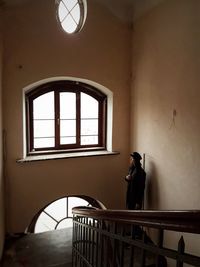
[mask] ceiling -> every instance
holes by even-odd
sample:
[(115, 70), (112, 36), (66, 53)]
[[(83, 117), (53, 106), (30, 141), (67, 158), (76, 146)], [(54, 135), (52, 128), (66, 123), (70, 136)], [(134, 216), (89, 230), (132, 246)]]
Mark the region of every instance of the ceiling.
[(98, 1), (105, 5), (111, 12), (122, 20), (124, 21), (128, 21), (137, 20), (137, 19), (145, 14), (150, 10), (161, 3), (162, 2), (167, 1), (165, 0), (95, 0)]
[[(134, 21), (135, 20), (142, 16), (154, 7), (165, 0), (88, 0), (88, 2), (91, 1), (95, 1), (99, 2), (105, 6), (116, 16), (123, 21), (131, 21), (133, 17)], [(20, 6), (29, 2), (33, 0), (0, 0), (0, 4), (4, 4), (8, 7)]]

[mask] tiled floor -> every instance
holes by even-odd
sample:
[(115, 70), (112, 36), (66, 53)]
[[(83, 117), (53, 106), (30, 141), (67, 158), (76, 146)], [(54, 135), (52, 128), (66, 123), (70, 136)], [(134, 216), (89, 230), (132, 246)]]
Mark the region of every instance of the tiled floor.
[(19, 237), (13, 237), (9, 238), (6, 242), (4, 255), (2, 264), (0, 262), (0, 266), (5, 267), (71, 267), (71, 259), (72, 237), (72, 231), (70, 227), (65, 229), (52, 231), (39, 234), (30, 234)]

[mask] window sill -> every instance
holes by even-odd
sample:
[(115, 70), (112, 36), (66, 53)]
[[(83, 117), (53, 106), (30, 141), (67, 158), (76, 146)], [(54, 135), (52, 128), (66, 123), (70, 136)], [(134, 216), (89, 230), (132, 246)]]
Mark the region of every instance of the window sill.
[(94, 151), (80, 152), (70, 153), (56, 154), (44, 155), (40, 155), (28, 156), (22, 159), (19, 159), (15, 161), (18, 163), (23, 163), (37, 161), (53, 160), (70, 158), (85, 157), (99, 156), (116, 155), (120, 154), (120, 152), (116, 152), (112, 151), (112, 152), (104, 150), (102, 152), (102, 150), (100, 151)]

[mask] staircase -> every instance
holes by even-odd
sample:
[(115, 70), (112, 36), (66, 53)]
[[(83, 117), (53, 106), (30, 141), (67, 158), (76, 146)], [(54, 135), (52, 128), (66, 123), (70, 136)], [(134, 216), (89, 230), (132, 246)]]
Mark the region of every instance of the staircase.
[(38, 234), (26, 234), (11, 236), (7, 237), (5, 245), (4, 253), (2, 263), (0, 263), (0, 266), (5, 267), (71, 267), (72, 265), (71, 258), (72, 260), (72, 228), (67, 228), (60, 230), (56, 230)]
[[(73, 267), (162, 267), (166, 267), (168, 258), (174, 264), (169, 266), (183, 267), (184, 262), (192, 266), (200, 266), (200, 256), (190, 254), (185, 252), (185, 243), (182, 235), (185, 233), (200, 234), (200, 211), (140, 211), (110, 210), (90, 209), (78, 207), (73, 209)], [(181, 236), (177, 245), (177, 250), (169, 248), (164, 245), (164, 234), (168, 233), (175, 233)], [(147, 230), (152, 229), (157, 232), (157, 242), (155, 245), (147, 234)]]

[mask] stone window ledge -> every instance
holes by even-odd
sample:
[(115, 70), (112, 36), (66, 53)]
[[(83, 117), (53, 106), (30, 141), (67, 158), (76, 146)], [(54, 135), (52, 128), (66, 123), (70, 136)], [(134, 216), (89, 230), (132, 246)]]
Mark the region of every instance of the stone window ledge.
[(84, 157), (102, 156), (112, 155), (116, 155), (120, 154), (119, 152), (109, 151), (104, 150), (102, 151), (91, 151), (83, 152), (65, 153), (57, 154), (39, 155), (28, 156), (26, 157), (21, 159), (17, 159), (16, 162), (19, 163), (24, 163), (36, 161), (54, 160), (61, 159), (73, 158)]

